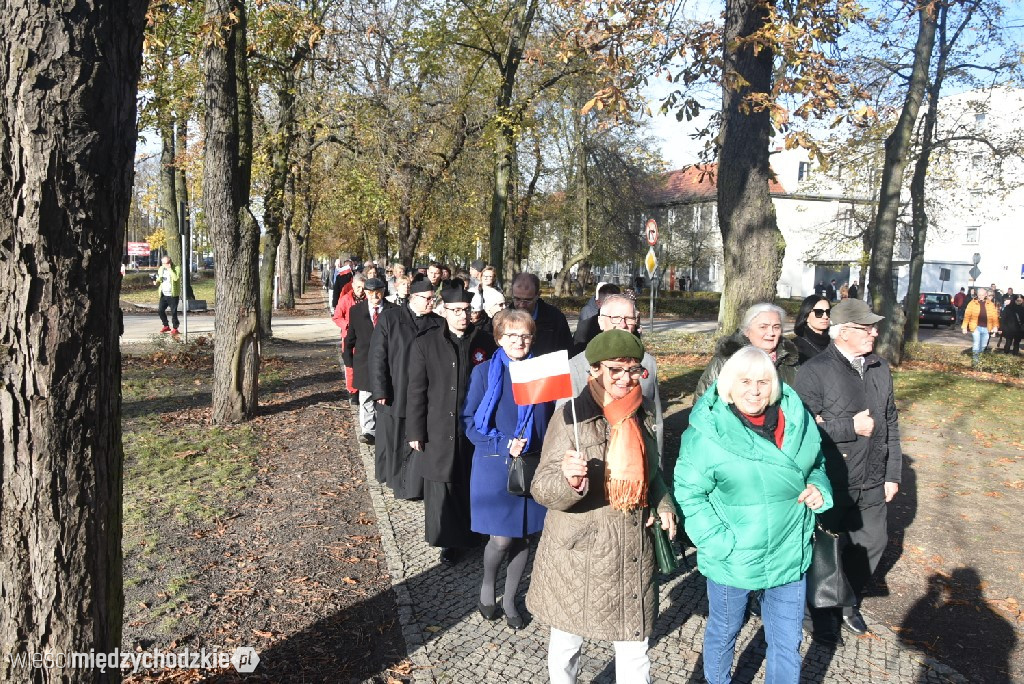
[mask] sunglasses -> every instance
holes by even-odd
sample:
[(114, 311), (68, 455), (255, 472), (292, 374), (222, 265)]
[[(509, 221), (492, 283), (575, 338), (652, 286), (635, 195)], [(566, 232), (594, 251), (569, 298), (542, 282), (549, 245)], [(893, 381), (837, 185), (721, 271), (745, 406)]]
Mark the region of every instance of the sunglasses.
[(816, 318), (831, 317), (830, 309), (825, 309), (813, 308), (812, 311)]

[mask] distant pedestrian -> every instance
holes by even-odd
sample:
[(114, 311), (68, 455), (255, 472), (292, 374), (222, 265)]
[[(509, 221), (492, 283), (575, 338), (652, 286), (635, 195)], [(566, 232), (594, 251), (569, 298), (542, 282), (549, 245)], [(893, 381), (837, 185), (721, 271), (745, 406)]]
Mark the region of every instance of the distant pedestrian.
[(956, 319), (957, 325), (961, 323), (968, 300), (965, 292), (965, 288), (961, 287), (958, 293), (952, 298), (952, 303), (956, 311)]
[(335, 272), (332, 287), (331, 311), (334, 311), (344, 289), (351, 281), (354, 274), (353, 265), (351, 261), (343, 261), (339, 260), (339, 264)]
[(836, 301), (837, 295), (837, 281), (834, 279), (832, 279), (826, 288), (826, 295), (830, 302)]
[(480, 284), (500, 290), (502, 289), (501, 285), (497, 282), (496, 275), (496, 270), (494, 266), (489, 265), (482, 268), (480, 279)]
[(537, 356), (560, 350), (570, 351), (574, 341), (564, 314), (557, 308), (543, 301), (540, 297), (540, 282), (538, 277), (534, 274), (524, 272), (517, 275), (514, 279), (512, 285), (513, 302), (516, 309), (528, 312), (534, 320), (537, 330), (532, 352)]
[(598, 283), (595, 295), (582, 309), (573, 338), (573, 355), (577, 355), (583, 352), (589, 342), (603, 330), (597, 317), (604, 301), (610, 296), (621, 294), (620, 288), (615, 283)]
[(972, 301), (967, 305), (962, 325), (962, 332), (966, 334), (970, 333), (973, 339), (972, 350), (973, 365), (977, 366), (980, 361), (981, 353), (986, 349), (991, 334), (998, 332), (999, 324), (999, 312), (992, 300), (992, 295), (990, 291), (984, 288), (978, 288), (977, 293), (978, 299)]
[(1019, 354), (1019, 348), (1021, 340), (1024, 335), (1024, 307), (1021, 303), (1022, 299), (1019, 295), (1012, 298), (1008, 296), (1000, 315), (1000, 326), (1005, 353)]
[(352, 306), (348, 313), (348, 324), (343, 346), (343, 358), (346, 370), (351, 372), (352, 386), (358, 393), (360, 429), (359, 442), (372, 446), (375, 442), (376, 426), (376, 417), (375, 404), (372, 398), (368, 359), (374, 330), (381, 314), (395, 306), (383, 299), (384, 282), (376, 277), (364, 280), (364, 298)]
[(344, 346), (349, 326), (349, 313), (353, 306), (365, 299), (364, 287), (367, 279), (362, 273), (356, 273), (350, 282), (351, 288), (340, 297), (332, 315), (332, 320), (340, 328), (340, 337), (339, 356), (345, 374), (346, 386), (351, 403), (358, 404), (358, 391), (353, 382), (353, 370), (350, 364), (350, 360), (346, 360)]
[(385, 297), (386, 300), (397, 306), (403, 306), (407, 304), (408, 300), (410, 287), (412, 280), (410, 277), (403, 275), (396, 278), (393, 283), (391, 289), (392, 294)]
[(860, 299), (860, 294), (859, 287), (857, 282), (855, 282), (850, 285), (849, 290), (849, 299)]
[(844, 283), (839, 289), (838, 294), (838, 298), (841, 302), (841, 300), (849, 298), (849, 286)]
[(486, 265), (484, 261), (479, 259), (477, 259), (471, 262), (469, 270), (469, 278), (468, 289), (471, 291), (477, 291), (478, 286), (482, 284), (481, 280), (482, 272)]
[[(181, 291), (181, 272), (168, 255), (164, 256), (155, 276), (154, 280), (160, 292), (158, 311), (162, 324), (161, 334), (169, 332), (173, 335), (177, 335), (179, 326), (178, 309)], [(174, 327), (170, 327), (166, 311), (169, 306), (171, 310), (171, 322)]]

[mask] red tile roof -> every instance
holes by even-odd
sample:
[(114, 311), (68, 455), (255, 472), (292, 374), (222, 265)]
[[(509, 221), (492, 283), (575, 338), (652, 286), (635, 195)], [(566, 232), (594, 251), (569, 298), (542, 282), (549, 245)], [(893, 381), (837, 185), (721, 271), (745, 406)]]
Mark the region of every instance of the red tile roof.
[[(717, 196), (715, 178), (717, 164), (699, 164), (689, 166), (662, 174), (654, 180), (648, 195), (648, 201), (655, 206), (661, 206), (680, 203), (714, 200)], [(786, 194), (785, 188), (776, 180), (771, 180), (769, 184), (769, 192), (774, 195)]]

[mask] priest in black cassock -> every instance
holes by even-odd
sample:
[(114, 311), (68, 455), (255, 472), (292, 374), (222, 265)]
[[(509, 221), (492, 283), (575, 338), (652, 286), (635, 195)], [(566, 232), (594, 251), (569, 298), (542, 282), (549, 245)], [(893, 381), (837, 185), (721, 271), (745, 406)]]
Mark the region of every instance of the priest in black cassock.
[(435, 310), (446, 320), (446, 325), (429, 330), (414, 340), (409, 356), (406, 404), (406, 438), (413, 452), (413, 472), (422, 479), (425, 520), (425, 538), (430, 545), (441, 548), (441, 562), (456, 563), (464, 549), (478, 545), (484, 539), (470, 529), (469, 487), (473, 445), (466, 437), (460, 415), (472, 368), (490, 358), (496, 347), (493, 337), (469, 324), (471, 293), (459, 287), (441, 290), (442, 306)]
[(423, 496), (422, 479), (412, 472), (409, 446), (405, 436), (409, 358), (413, 342), (417, 337), (436, 327), (444, 327), (444, 319), (432, 313), (435, 301), (433, 288), (429, 281), (421, 280), (412, 284), (407, 304), (384, 311), (380, 316), (371, 339), (368, 368), (372, 399), (377, 402), (376, 421), (375, 457), (383, 463), (384, 479), (397, 499), (418, 500)]

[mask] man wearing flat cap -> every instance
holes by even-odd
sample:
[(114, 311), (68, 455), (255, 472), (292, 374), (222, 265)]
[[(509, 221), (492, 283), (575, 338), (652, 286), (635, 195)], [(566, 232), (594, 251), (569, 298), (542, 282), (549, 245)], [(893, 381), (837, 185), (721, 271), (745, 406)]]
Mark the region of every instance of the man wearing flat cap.
[[(875, 325), (884, 318), (872, 312), (865, 301), (846, 298), (832, 308), (830, 334), (831, 342), (826, 349), (800, 367), (794, 387), (809, 410), (818, 419), (826, 462), (826, 470), (834, 490), (834, 507), (819, 518), (828, 530), (849, 533), (851, 543), (844, 553), (844, 569), (859, 599), (879, 563), (887, 542), (887, 505), (898, 492), (901, 479), (902, 455), (891, 371), (886, 361), (872, 352), (878, 332)], [(843, 608), (842, 627), (859, 636), (869, 631), (858, 607)], [(820, 614), (815, 614), (815, 631), (821, 626)]]
[(476, 291), (479, 285), (481, 285), (481, 278), (482, 272), (486, 265), (484, 261), (480, 259), (476, 259), (470, 263), (469, 272), (470, 277), (468, 285), (469, 285), (468, 289), (471, 290)]
[(428, 330), (413, 341), (409, 357), (405, 437), (411, 449), (414, 475), (423, 479), (423, 492), (426, 542), (432, 546), (441, 548), (441, 561), (448, 564), (457, 562), (463, 550), (480, 544), (482, 537), (470, 530), (470, 472), (474, 448), (466, 436), (460, 413), (473, 367), (489, 359), (497, 346), (492, 336), (483, 333), (469, 323), (470, 306), (473, 294), (462, 288), (448, 288), (441, 291), (442, 305), (438, 310), (447, 324)]
[(364, 444), (373, 445), (375, 441), (376, 425), (376, 413), (369, 380), (368, 359), (372, 335), (381, 314), (388, 309), (394, 308), (393, 304), (384, 300), (385, 283), (377, 278), (370, 278), (365, 280), (363, 289), (365, 298), (352, 306), (348, 314), (348, 327), (343, 346), (343, 357), (345, 366), (352, 369), (352, 384), (358, 391), (358, 398), (360, 409), (360, 432), (359, 441)]
[(377, 421), (375, 457), (375, 474), (378, 480), (387, 483), (398, 499), (421, 499), (423, 494), (422, 479), (415, 477), (408, 467), (411, 450), (405, 437), (409, 356), (413, 341), (420, 335), (436, 327), (444, 325), (444, 319), (431, 312), (435, 301), (434, 286), (426, 279), (414, 282), (411, 286), (407, 305), (386, 310), (380, 316), (371, 340), (368, 365), (370, 389), (373, 400), (377, 402)]

